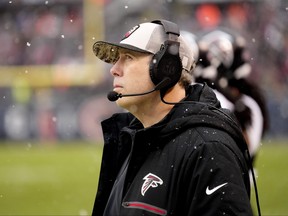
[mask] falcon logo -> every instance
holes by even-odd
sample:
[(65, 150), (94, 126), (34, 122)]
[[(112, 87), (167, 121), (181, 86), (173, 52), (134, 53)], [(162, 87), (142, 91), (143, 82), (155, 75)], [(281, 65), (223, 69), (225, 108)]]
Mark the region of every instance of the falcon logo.
[(162, 185), (163, 184), (163, 180), (157, 176), (151, 173), (147, 174), (143, 179), (144, 181), (145, 179), (145, 181), (142, 186), (141, 191), (142, 196), (144, 196), (147, 190), (151, 187), (156, 188), (154, 187), (158, 187), (158, 185)]

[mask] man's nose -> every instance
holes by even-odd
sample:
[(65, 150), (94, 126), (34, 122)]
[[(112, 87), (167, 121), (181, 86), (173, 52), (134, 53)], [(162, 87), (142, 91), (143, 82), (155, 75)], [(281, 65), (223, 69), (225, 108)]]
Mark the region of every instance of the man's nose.
[(119, 63), (119, 59), (112, 67), (110, 70), (110, 72), (113, 77), (120, 76), (122, 75), (122, 70)]

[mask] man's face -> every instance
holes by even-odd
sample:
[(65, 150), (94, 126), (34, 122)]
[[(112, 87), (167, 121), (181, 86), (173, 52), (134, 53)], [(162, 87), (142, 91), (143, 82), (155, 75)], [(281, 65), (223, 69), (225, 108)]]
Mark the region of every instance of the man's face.
[[(112, 90), (122, 94), (132, 94), (143, 93), (151, 90), (155, 87), (150, 78), (149, 71), (149, 65), (153, 55), (145, 54), (124, 49), (120, 49), (120, 53), (118, 61), (116, 62), (110, 70), (110, 72), (114, 78), (113, 87), (115, 88)], [(157, 94), (154, 93), (143, 96), (123, 97), (117, 100), (117, 105), (121, 107), (126, 109), (132, 113), (140, 109), (138, 107), (144, 107), (151, 103), (152, 98)]]

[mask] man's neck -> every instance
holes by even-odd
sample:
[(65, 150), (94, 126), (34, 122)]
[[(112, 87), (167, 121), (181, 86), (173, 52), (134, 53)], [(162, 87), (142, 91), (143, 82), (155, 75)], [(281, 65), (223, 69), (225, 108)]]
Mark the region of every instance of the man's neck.
[[(143, 124), (144, 128), (150, 127), (151, 126), (161, 121), (170, 111), (174, 106), (175, 105), (172, 105), (166, 104), (162, 102), (160, 96), (158, 97), (156, 101), (151, 102), (151, 104), (146, 104), (141, 106), (141, 108), (137, 109), (137, 112), (133, 112), (131, 109), (131, 113)], [(178, 102), (184, 98), (185, 96), (185, 90), (178, 85), (176, 85), (165, 94), (164, 99), (165, 101), (170, 102)]]

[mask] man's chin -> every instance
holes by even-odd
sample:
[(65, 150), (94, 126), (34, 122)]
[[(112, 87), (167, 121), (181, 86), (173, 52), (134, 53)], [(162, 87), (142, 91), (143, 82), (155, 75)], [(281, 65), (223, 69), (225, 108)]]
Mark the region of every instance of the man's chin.
[(118, 106), (132, 113), (133, 113), (137, 112), (138, 108), (135, 102), (135, 99), (130, 98), (126, 97), (128, 98), (119, 98), (116, 102), (117, 106)]

